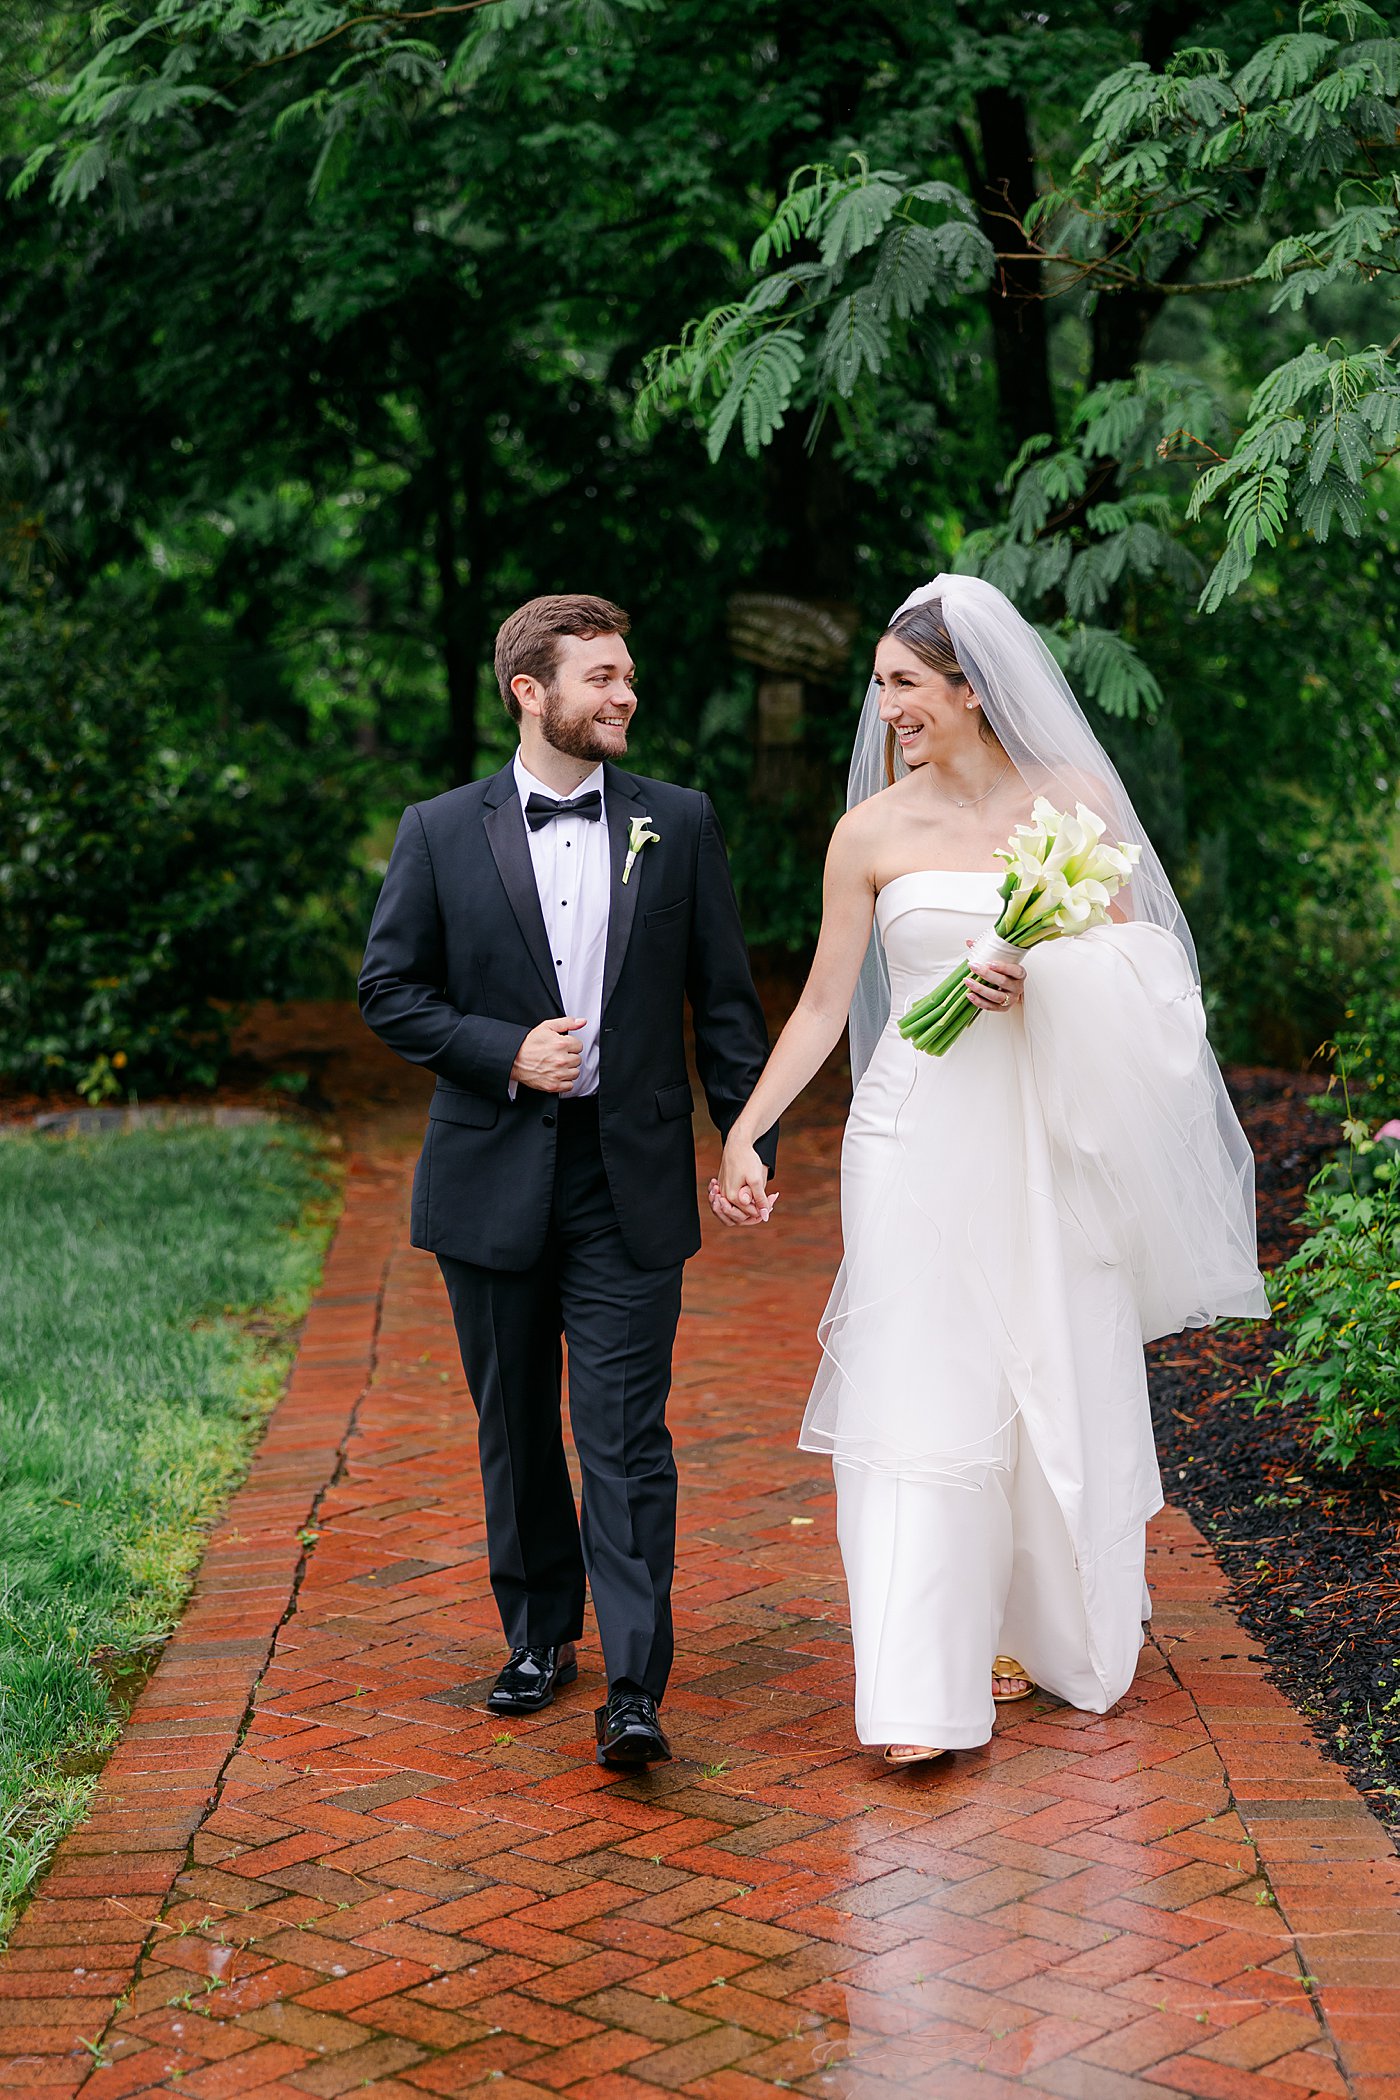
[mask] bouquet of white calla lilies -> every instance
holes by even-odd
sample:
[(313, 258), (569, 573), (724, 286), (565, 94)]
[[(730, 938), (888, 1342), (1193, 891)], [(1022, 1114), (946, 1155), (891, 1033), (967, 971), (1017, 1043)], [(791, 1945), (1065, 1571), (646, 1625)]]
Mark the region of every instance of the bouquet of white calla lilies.
[(1138, 845), (1104, 843), (1105, 822), (1080, 802), (1072, 815), (1057, 810), (1045, 797), (1035, 799), (1030, 824), (1017, 824), (1007, 847), (996, 851), (1008, 871), (1000, 890), (1004, 906), (993, 930), (938, 986), (908, 1010), (899, 1023), (901, 1036), (929, 1055), (943, 1055), (981, 1010), (968, 999), (965, 987), (980, 962), (991, 961), (1001, 950), (1025, 950), (1045, 940), (1075, 935), (1109, 922), (1109, 903), (1129, 878), (1142, 852)]

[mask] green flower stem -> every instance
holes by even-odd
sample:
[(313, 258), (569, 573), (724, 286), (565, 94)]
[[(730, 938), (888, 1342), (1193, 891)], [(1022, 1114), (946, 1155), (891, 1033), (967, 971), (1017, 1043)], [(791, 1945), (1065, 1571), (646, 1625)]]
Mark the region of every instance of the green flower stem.
[(947, 1051), (977, 1016), (979, 1010), (969, 1002), (966, 1006), (965, 1014), (957, 1014), (941, 1029), (935, 1030), (916, 1040), (915, 1047), (929, 1055), (941, 1056)]
[(953, 996), (929, 1018), (918, 1033), (924, 1035), (941, 1033), (950, 1021), (969, 1010), (971, 1005), (967, 989), (972, 980), (970, 972)]
[(899, 1023), (901, 1035), (907, 1040), (914, 1040), (935, 1032), (958, 1007), (966, 1002), (964, 988), (971, 973), (966, 963), (959, 963), (954, 972), (913, 1008), (908, 1011)]
[(964, 961), (956, 965), (953, 972), (907, 1011), (900, 1022), (901, 1032), (908, 1036), (916, 1032), (934, 1013), (947, 1006), (970, 973), (969, 965)]
[[(910, 1008), (899, 1022), (900, 1035), (918, 1051), (935, 1056), (943, 1056), (982, 1010), (966, 997), (966, 981), (974, 974), (968, 962), (962, 960), (944, 980)], [(1056, 927), (1038, 915), (1009, 932), (999, 921), (995, 930), (1004, 939), (1024, 951), (1055, 935)]]
[(958, 964), (952, 977), (942, 981), (938, 986), (928, 993), (910, 1009), (911, 1013), (929, 1012), (946, 1003), (950, 994), (967, 976), (969, 967), (965, 964)]
[(928, 1016), (914, 1028), (907, 1032), (905, 1039), (919, 1043), (935, 1038), (944, 1032), (953, 1018), (970, 1003), (960, 995), (959, 999), (949, 1006)]
[(971, 1001), (963, 997), (949, 1009), (920, 1030), (912, 1039), (918, 1048), (928, 1050), (937, 1045), (952, 1042), (974, 1018), (979, 1010)]

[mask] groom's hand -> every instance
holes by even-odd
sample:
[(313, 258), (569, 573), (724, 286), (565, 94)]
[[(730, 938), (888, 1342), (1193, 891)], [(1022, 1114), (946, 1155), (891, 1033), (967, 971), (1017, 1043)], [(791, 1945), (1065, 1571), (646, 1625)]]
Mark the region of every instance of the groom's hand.
[(588, 1024), (583, 1018), (561, 1017), (544, 1021), (529, 1032), (520, 1046), (510, 1072), (511, 1082), (539, 1092), (565, 1094), (579, 1077), (582, 1051), (576, 1034)]
[(772, 1204), (777, 1201), (779, 1192), (775, 1190), (767, 1192), (767, 1209), (760, 1210), (749, 1203), (743, 1205), (731, 1203), (724, 1195), (717, 1177), (712, 1177), (707, 1192), (711, 1208), (715, 1215), (727, 1224), (744, 1226), (766, 1223)]

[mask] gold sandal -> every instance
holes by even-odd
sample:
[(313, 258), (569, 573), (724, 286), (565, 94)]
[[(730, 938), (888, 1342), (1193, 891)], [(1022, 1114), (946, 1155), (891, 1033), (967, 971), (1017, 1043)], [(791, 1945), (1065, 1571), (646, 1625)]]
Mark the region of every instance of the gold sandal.
[(1018, 1703), (1033, 1696), (1038, 1688), (1033, 1683), (1024, 1667), (1016, 1658), (1004, 1655), (998, 1655), (993, 1658), (992, 1672), (994, 1681), (999, 1678), (1021, 1678), (1026, 1681), (1027, 1689), (1021, 1692), (1001, 1693), (994, 1690), (993, 1697), (996, 1705)]
[(901, 1746), (887, 1745), (883, 1752), (883, 1761), (887, 1768), (898, 1769), (936, 1761), (951, 1754), (946, 1749), (918, 1748), (906, 1749), (903, 1754), (898, 1754)]

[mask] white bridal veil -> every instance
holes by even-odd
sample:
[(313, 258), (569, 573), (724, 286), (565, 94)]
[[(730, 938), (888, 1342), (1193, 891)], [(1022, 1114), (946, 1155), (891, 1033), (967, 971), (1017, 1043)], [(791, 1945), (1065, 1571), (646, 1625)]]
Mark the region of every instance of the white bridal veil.
[[(1161, 926), (1181, 941), (1193, 979), (1199, 974), (1190, 931), (1171, 884), (1117, 772), (1045, 642), (999, 589), (977, 577), (943, 574), (912, 592), (891, 616), (891, 625), (915, 606), (937, 599), (959, 663), (981, 702), (984, 715), (1029, 788), (1063, 809), (1083, 800), (1105, 820), (1110, 841), (1137, 844), (1142, 852), (1130, 889), (1120, 900), (1133, 918)], [(889, 980), (877, 931), (873, 936), (850, 1013), (850, 1046), (853, 1081), (865, 1070), (889, 1015)], [(848, 782), (848, 809), (886, 787), (885, 731), (879, 717), (879, 692), (872, 677), (858, 724)], [(897, 749), (893, 759), (896, 778), (909, 771)]]
[[(1142, 1341), (1228, 1316), (1267, 1317), (1255, 1245), (1253, 1161), (1207, 1039), (1194, 947), (1177, 898), (1117, 773), (1046, 646), (1001, 592), (978, 578), (943, 575), (913, 594), (898, 611), (936, 598), (960, 665), (1028, 790), (1069, 809), (1082, 800), (1105, 820), (1109, 839), (1138, 845), (1142, 857), (1118, 901), (1127, 918), (1029, 951), (1024, 1006), (1006, 1018), (986, 1014), (938, 1060), (888, 1034), (892, 991), (880, 926), (891, 943), (900, 1011), (929, 988), (962, 945), (946, 947), (947, 906), (974, 890), (981, 912), (995, 899), (995, 877), (951, 876), (931, 890), (903, 889), (880, 912), (851, 1013), (852, 1068), (858, 1084), (843, 1156), (844, 1259), (820, 1331), (824, 1352), (801, 1441), (848, 1463), (966, 1485), (1003, 1460), (1016, 1417), (1024, 1418), (1065, 1511), (1101, 1499), (1087, 1531), (1101, 1537), (1149, 1511), (1155, 1475), (1142, 1381)], [(873, 682), (860, 720), (850, 777), (851, 806), (886, 788), (885, 738)], [(1134, 1490), (1098, 1477), (1128, 1435)], [(943, 908), (918, 913), (919, 894)]]

